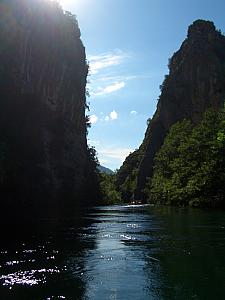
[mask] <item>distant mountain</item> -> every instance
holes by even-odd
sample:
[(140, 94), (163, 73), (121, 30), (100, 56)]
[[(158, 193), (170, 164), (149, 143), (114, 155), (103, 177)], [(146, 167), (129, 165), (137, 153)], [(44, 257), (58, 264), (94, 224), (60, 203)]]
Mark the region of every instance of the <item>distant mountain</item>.
[(115, 174), (114, 173), (112, 170), (103, 166), (99, 165), (98, 168), (100, 172), (105, 173), (111, 175)]

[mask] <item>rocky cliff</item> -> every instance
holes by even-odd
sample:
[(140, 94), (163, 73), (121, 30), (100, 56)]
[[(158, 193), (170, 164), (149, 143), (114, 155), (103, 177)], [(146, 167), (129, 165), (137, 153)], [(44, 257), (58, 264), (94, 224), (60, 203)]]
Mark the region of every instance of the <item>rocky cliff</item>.
[(75, 16), (62, 10), (57, 2), (42, 0), (3, 0), (0, 4), (0, 164), (1, 204), (17, 206), (39, 206), (48, 204), (50, 210), (54, 209), (57, 200), (63, 208), (69, 199), (74, 202), (86, 200), (85, 194), (88, 189), (98, 189), (94, 184), (94, 172), (87, 145), (86, 135), (87, 131), (85, 113), (86, 104), (85, 91), (88, 68), (86, 62), (85, 49), (80, 38), (80, 31)]
[(144, 198), (143, 191), (146, 182), (146, 178), (152, 176), (154, 158), (156, 153), (160, 148), (163, 143), (164, 139), (172, 124), (185, 118), (189, 119), (194, 123), (199, 122), (204, 112), (207, 108), (211, 107), (217, 110), (223, 105), (225, 97), (225, 37), (217, 30), (211, 21), (197, 20), (189, 27), (187, 37), (179, 49), (169, 61), (169, 75), (165, 76), (165, 80), (161, 86), (161, 92), (156, 111), (148, 126), (143, 143), (134, 155), (130, 154), (136, 159), (132, 159), (132, 167), (128, 166), (131, 159), (128, 157), (121, 168), (118, 173), (118, 184), (123, 185), (125, 190), (126, 195), (129, 188), (129, 182), (133, 184), (131, 192), (133, 197), (138, 200)]

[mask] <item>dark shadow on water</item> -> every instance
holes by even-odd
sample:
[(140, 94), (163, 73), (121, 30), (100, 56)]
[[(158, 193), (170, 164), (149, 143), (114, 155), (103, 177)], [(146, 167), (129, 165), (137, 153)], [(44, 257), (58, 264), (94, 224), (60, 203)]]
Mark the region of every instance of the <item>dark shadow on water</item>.
[[(160, 299), (197, 299), (201, 300), (210, 299), (224, 299), (225, 295), (225, 275), (224, 271), (225, 267), (225, 258), (224, 254), (225, 246), (225, 213), (222, 211), (207, 211), (195, 209), (186, 209), (163, 207), (149, 209), (153, 214), (158, 217), (161, 223), (160, 228), (157, 232), (158, 238), (155, 244), (155, 251), (152, 252), (152, 245), (147, 245), (146, 251), (149, 251), (149, 255), (155, 254), (154, 256), (158, 261), (157, 269), (159, 277), (157, 284), (160, 291)], [(150, 258), (147, 262), (151, 269), (154, 263)]]
[(179, 300), (194, 299), (202, 300), (209, 299), (224, 299), (225, 291), (225, 258), (224, 254), (225, 244), (225, 212), (161, 207), (149, 207), (109, 206), (93, 208), (87, 211), (81, 216), (63, 219), (54, 219), (44, 218), (15, 226), (1, 227), (0, 262), (0, 299), (65, 299), (72, 299), (103, 300), (112, 299), (171, 300), (175, 299)]
[(86, 252), (95, 249), (95, 239), (83, 240), (84, 233), (83, 229), (91, 226), (92, 219), (88, 219), (83, 216), (76, 216), (78, 217), (63, 219), (50, 219), (46, 218), (20, 222), (15, 224), (8, 222), (8, 224), (1, 224), (0, 263), (0, 299), (58, 299), (83, 299), (86, 287), (85, 279), (83, 275), (85, 267), (85, 258)]

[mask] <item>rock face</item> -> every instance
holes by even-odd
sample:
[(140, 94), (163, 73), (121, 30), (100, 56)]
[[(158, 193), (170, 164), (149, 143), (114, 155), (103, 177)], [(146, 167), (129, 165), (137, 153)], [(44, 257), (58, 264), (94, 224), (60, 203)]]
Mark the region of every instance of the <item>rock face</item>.
[(63, 201), (68, 198), (73, 200), (80, 199), (87, 189), (88, 178), (93, 176), (86, 137), (87, 132), (85, 115), (86, 101), (85, 93), (88, 68), (86, 62), (85, 49), (80, 39), (80, 31), (75, 17), (71, 14), (63, 11), (56, 2), (43, 0), (2, 0), (0, 6), (0, 159), (1, 198), (8, 202), (29, 205), (37, 199), (37, 205), (46, 201)]
[[(139, 155), (134, 163), (136, 169), (131, 171), (136, 174), (136, 181), (135, 185), (134, 198), (138, 200), (144, 198), (143, 191), (146, 182), (146, 178), (152, 176), (153, 168), (153, 161), (156, 153), (163, 143), (164, 139), (172, 124), (182, 119), (187, 118), (196, 124), (201, 118), (203, 113), (207, 108), (211, 107), (217, 110), (223, 105), (225, 98), (225, 37), (217, 30), (212, 22), (201, 20), (197, 20), (189, 27), (187, 37), (179, 49), (169, 61), (169, 75), (165, 76), (165, 79), (161, 87), (161, 92), (156, 111), (148, 126), (143, 143), (138, 151)], [(124, 182), (131, 175), (130, 171), (122, 179)], [(122, 174), (126, 165), (126, 160), (119, 173)]]

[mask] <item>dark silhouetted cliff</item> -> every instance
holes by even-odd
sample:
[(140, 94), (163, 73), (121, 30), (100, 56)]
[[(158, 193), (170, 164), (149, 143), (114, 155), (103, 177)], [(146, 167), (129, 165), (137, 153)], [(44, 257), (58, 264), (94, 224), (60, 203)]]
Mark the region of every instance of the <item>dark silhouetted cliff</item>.
[[(165, 79), (161, 87), (161, 92), (156, 111), (148, 126), (143, 143), (138, 150), (127, 158), (118, 173), (117, 180), (117, 186), (122, 185), (125, 194), (138, 200), (144, 199), (143, 190), (145, 186), (147, 178), (152, 176), (153, 168), (153, 161), (156, 153), (160, 148), (172, 124), (185, 118), (189, 119), (195, 124), (200, 121), (204, 112), (210, 107), (217, 110), (223, 105), (225, 97), (225, 37), (217, 30), (212, 22), (201, 20), (197, 20), (189, 27), (187, 37), (179, 49), (169, 61), (169, 75), (165, 76)], [(128, 188), (131, 184), (132, 189)], [(132, 195), (128, 194), (130, 190)], [(129, 164), (132, 160), (132, 165)]]
[(73, 204), (87, 204), (90, 197), (94, 200), (98, 187), (96, 183), (91, 151), (88, 149), (86, 137), (87, 132), (85, 115), (86, 101), (85, 93), (88, 68), (86, 62), (85, 49), (80, 39), (80, 31), (75, 16), (62, 10), (57, 2), (41, 0), (3, 0), (0, 4), (0, 188), (1, 206), (15, 210), (25, 207), (38, 209), (42, 207), (51, 211), (60, 210)]

